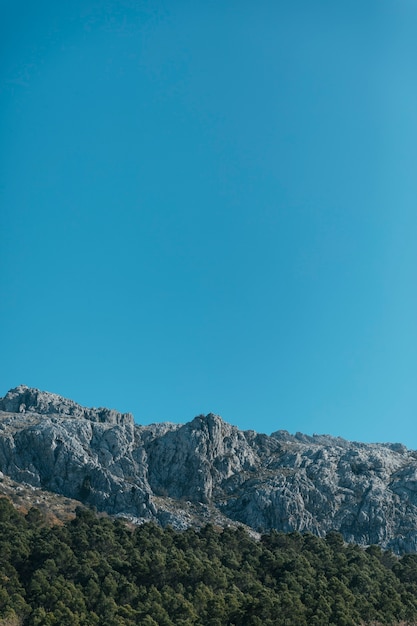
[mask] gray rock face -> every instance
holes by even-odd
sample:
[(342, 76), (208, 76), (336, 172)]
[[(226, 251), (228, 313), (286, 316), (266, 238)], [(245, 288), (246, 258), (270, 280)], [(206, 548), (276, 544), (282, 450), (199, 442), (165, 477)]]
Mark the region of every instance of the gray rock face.
[(0, 411), (15, 413), (32, 413), (51, 416), (56, 415), (85, 419), (95, 422), (101, 422), (119, 424), (133, 424), (133, 416), (130, 414), (122, 414), (116, 411), (105, 408), (85, 408), (72, 401), (55, 394), (38, 390), (22, 385), (9, 391), (4, 398), (0, 398)]
[(217, 524), (242, 523), (257, 531), (277, 530), (311, 532), (321, 536), (333, 529), (340, 531), (346, 539), (364, 545), (375, 543), (399, 553), (417, 551), (417, 453), (399, 444), (361, 444), (327, 436), (290, 435), (287, 431), (277, 431), (270, 436), (240, 430), (212, 414), (197, 417), (185, 425), (165, 423), (146, 426), (135, 425), (132, 416), (107, 409), (89, 409), (56, 395), (22, 386), (8, 392), (0, 401), (0, 471), (17, 481), (75, 498), (112, 514), (122, 514), (139, 521), (152, 520), (182, 528), (211, 521)]

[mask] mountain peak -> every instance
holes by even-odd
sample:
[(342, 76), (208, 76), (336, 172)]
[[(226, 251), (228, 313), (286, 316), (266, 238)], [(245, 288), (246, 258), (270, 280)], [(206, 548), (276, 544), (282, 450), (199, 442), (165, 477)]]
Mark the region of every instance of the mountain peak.
[(242, 523), (257, 531), (269, 530), (311, 532), (323, 536), (332, 529), (340, 531), (346, 540), (365, 545), (375, 543), (398, 552), (417, 551), (417, 454), (398, 444), (368, 444), (348, 441), (326, 435), (291, 435), (285, 431), (277, 431), (269, 436), (240, 430), (213, 413), (198, 416), (183, 425), (163, 424), (146, 426), (134, 425), (132, 416), (108, 409), (87, 408), (58, 395), (21, 385), (9, 391), (0, 401), (0, 471), (15, 481), (73, 498), (112, 514), (122, 514), (138, 521), (152, 520), (180, 528), (212, 522), (223, 525)]
[(87, 408), (57, 394), (29, 387), (25, 385), (21, 385), (8, 391), (4, 397), (0, 399), (0, 410), (11, 413), (33, 413), (38, 415), (68, 417), (86, 419), (95, 422), (103, 422), (114, 423), (125, 425), (130, 423), (133, 424), (133, 416), (129, 413), (123, 414), (112, 409), (102, 408)]

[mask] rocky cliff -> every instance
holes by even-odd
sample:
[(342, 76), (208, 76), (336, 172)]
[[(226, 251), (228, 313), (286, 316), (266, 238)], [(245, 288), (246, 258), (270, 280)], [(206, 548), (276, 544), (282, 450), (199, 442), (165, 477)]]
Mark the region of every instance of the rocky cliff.
[(331, 528), (340, 531), (346, 540), (365, 545), (375, 543), (399, 553), (417, 551), (417, 453), (399, 444), (363, 444), (326, 436), (291, 435), (285, 431), (278, 431), (269, 436), (250, 431), (241, 431), (215, 415), (199, 416), (185, 425), (164, 423), (147, 426), (136, 425), (131, 415), (107, 409), (89, 409), (54, 394), (22, 386), (10, 391), (0, 401), (0, 471), (16, 481), (74, 498), (111, 514), (122, 514), (139, 522), (153, 520), (179, 528), (211, 521), (218, 524), (242, 523), (259, 532), (271, 529), (308, 531), (323, 537)]

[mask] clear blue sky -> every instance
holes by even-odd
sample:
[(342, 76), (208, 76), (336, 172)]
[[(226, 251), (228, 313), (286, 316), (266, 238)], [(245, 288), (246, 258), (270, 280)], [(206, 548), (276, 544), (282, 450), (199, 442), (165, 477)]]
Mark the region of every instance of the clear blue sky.
[(230, 423), (268, 433), (277, 430), (326, 433), (364, 441), (399, 441), (417, 449), (417, 4), (410, 0), (284, 0), (174, 0), (1, 1), (0, 6), (0, 78), (1, 324), (0, 395), (21, 383), (55, 392), (89, 406), (106, 406), (133, 412), (138, 423), (166, 420), (184, 422), (201, 413), (216, 412)]

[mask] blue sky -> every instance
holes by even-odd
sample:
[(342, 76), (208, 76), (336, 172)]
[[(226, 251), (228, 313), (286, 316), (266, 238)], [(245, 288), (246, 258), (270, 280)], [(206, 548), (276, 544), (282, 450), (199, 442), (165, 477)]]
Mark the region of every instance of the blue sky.
[(234, 425), (269, 433), (275, 430), (328, 433), (362, 441), (399, 441), (417, 449), (417, 38), (417, 4), (409, 0), (352, 0), (339, 2), (298, 0), (216, 1), (75, 0), (71, 2), (2, 0), (0, 27), (0, 150), (1, 394), (21, 383), (62, 394), (88, 406), (105, 406), (133, 412), (138, 423), (166, 420), (184, 422), (201, 413), (215, 412)]

